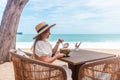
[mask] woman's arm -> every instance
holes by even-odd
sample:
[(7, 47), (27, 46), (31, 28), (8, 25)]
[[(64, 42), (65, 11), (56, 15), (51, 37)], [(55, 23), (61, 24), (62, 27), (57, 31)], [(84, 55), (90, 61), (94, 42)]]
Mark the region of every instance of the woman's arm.
[(47, 58), (49, 57), (45, 56), (43, 56), (39, 57), (39, 60), (44, 62), (51, 63), (57, 59), (62, 57), (66, 55), (61, 53), (56, 55), (52, 57)]
[(53, 55), (56, 53), (60, 43), (64, 42), (63, 41), (62, 39), (58, 39), (57, 43), (56, 44), (52, 50)]

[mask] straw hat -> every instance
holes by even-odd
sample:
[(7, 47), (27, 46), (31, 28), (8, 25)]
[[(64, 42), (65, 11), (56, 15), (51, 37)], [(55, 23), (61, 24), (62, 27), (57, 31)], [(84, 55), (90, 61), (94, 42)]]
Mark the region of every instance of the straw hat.
[(37, 35), (39, 35), (49, 28), (50, 28), (56, 25), (56, 24), (49, 25), (45, 23), (47, 22), (43, 21), (45, 22), (42, 22), (35, 27), (36, 30), (38, 34), (32, 39), (36, 39), (35, 38), (39, 36)]

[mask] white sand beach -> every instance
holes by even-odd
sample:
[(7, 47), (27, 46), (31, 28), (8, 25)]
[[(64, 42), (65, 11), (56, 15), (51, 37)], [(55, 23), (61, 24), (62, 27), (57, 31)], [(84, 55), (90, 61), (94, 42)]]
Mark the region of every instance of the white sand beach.
[[(89, 48), (102, 49), (120, 49), (120, 42), (81, 42), (80, 48)], [(34, 42), (17, 42), (16, 44), (16, 48), (31, 48), (33, 43)], [(66, 42), (69, 43), (69, 48), (74, 48), (74, 46), (76, 42)], [(55, 43), (55, 42), (51, 42), (51, 43), (54, 47)], [(62, 47), (62, 45), (59, 46)], [(64, 43), (66, 43), (65, 41)]]
[[(80, 48), (93, 51), (103, 52), (113, 54), (119, 55), (120, 53), (120, 43), (104, 42), (105, 43), (100, 42), (102, 43), (82, 43), (80, 47)], [(0, 76), (1, 74), (0, 79), (1, 80), (14, 80), (14, 71), (13, 67), (12, 62), (7, 62), (3, 64), (0, 64)], [(16, 46), (18, 48), (23, 48), (27, 50), (27, 48), (31, 48), (32, 44), (33, 43), (28, 43), (30, 42), (26, 43), (17, 43)], [(74, 48), (74, 43), (70, 43), (70, 48)], [(51, 44), (54, 45), (54, 43)]]

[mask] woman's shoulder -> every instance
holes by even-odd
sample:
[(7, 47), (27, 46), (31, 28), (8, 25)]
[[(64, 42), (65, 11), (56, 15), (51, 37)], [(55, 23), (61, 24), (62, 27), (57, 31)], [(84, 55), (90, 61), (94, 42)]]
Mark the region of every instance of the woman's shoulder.
[(43, 45), (50, 44), (48, 41), (43, 41), (41, 40), (36, 43)]

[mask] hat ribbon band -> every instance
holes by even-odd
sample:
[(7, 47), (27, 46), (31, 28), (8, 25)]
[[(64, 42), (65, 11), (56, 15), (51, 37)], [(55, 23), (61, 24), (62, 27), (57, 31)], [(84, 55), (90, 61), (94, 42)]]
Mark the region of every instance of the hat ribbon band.
[(37, 29), (38, 34), (40, 31), (48, 26), (48, 24), (47, 24), (38, 30)]

